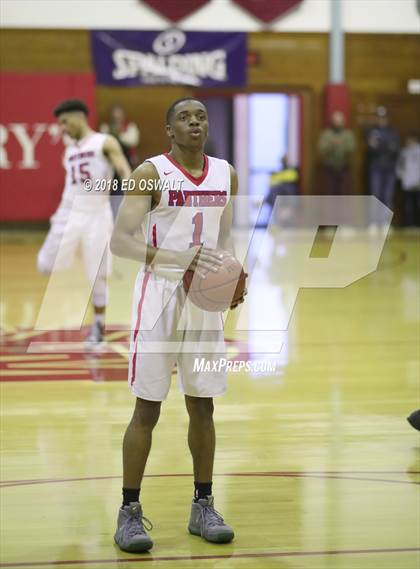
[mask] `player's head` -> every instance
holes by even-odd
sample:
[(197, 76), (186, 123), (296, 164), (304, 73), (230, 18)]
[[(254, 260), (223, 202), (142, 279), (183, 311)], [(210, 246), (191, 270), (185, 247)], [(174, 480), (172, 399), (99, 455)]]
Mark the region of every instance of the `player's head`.
[(197, 149), (203, 148), (208, 135), (208, 116), (206, 107), (202, 102), (193, 97), (189, 97), (177, 100), (168, 108), (166, 118), (166, 131), (172, 143), (185, 148)]
[(331, 118), (331, 123), (333, 128), (339, 130), (345, 127), (345, 118), (344, 113), (338, 110), (336, 110), (332, 113)]
[(382, 127), (387, 127), (388, 125), (388, 117), (386, 108), (383, 106), (378, 106), (376, 110), (376, 122), (377, 126)]
[(109, 115), (109, 119), (110, 123), (114, 124), (121, 125), (125, 122), (126, 118), (125, 110), (124, 109), (121, 105), (117, 104), (116, 104), (111, 107)]
[(82, 137), (87, 125), (88, 108), (84, 102), (78, 99), (68, 99), (61, 102), (54, 110), (54, 114), (64, 133), (74, 139), (78, 139)]

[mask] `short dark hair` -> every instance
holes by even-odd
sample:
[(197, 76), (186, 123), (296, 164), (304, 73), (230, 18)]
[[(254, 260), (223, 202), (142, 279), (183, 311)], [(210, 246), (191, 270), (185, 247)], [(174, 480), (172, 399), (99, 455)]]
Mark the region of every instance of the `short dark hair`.
[(86, 104), (82, 100), (78, 99), (68, 99), (63, 101), (58, 105), (55, 108), (53, 112), (54, 116), (57, 117), (63, 113), (76, 111), (83, 112), (86, 116), (89, 114), (89, 110)]
[(173, 102), (168, 109), (166, 115), (166, 124), (170, 124), (172, 120), (174, 115), (175, 107), (180, 103), (187, 101), (194, 101), (198, 102), (204, 106), (205, 107), (204, 103), (200, 100), (195, 97), (191, 96), (187, 97), (181, 98)]

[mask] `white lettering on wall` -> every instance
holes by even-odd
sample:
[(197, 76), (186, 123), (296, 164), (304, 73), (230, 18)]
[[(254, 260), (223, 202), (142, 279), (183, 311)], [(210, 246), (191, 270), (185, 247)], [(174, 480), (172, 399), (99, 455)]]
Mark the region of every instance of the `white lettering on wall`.
[(227, 80), (227, 55), (225, 50), (221, 49), (211, 51), (164, 56), (125, 49), (116, 49), (113, 53), (113, 60), (115, 65), (113, 76), (117, 81), (140, 76), (145, 83), (149, 79), (154, 83), (161, 81), (193, 85), (200, 85), (203, 79), (207, 78), (222, 82)]
[(20, 146), (21, 152), (20, 158), (16, 165), (20, 169), (38, 169), (40, 165), (36, 158), (36, 149), (39, 142), (44, 134), (48, 134), (51, 144), (56, 144), (62, 141), (62, 133), (60, 128), (57, 124), (37, 123), (30, 125), (26, 123), (11, 123), (7, 125), (0, 124), (0, 169), (9, 169), (13, 167), (13, 163), (10, 160), (10, 152), (7, 151), (7, 143), (11, 141), (13, 135)]
[(8, 160), (7, 153), (5, 146), (9, 136), (7, 129), (4, 125), (0, 125), (0, 169), (7, 169), (11, 168), (11, 164)]

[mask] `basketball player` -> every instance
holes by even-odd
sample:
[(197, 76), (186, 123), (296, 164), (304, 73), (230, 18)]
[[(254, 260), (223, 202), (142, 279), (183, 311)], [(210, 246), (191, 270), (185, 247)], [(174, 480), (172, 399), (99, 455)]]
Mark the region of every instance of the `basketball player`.
[[(193, 359), (200, 355), (200, 348), (194, 353), (163, 353), (150, 353), (147, 348), (150, 340), (173, 341), (182, 310), (188, 303), (182, 283), (171, 278), (171, 269), (183, 273), (188, 267), (202, 275), (221, 266), (220, 250), (233, 251), (231, 238), (232, 208), (229, 198), (237, 192), (237, 178), (234, 169), (226, 161), (204, 155), (203, 149), (208, 133), (208, 118), (206, 108), (199, 100), (188, 98), (174, 102), (167, 111), (166, 130), (171, 142), (171, 152), (150, 158), (137, 168), (132, 175), (138, 189), (146, 181), (169, 181), (176, 190), (139, 192), (134, 196), (126, 196), (119, 210), (111, 242), (111, 251), (117, 255), (146, 263), (138, 275), (135, 287), (128, 385), (136, 398), (134, 414), (124, 436), (123, 447), (123, 502), (119, 511), (115, 541), (123, 551), (138, 552), (149, 550), (153, 544), (143, 525), (143, 514), (139, 499), (140, 487), (152, 440), (152, 432), (159, 418), (161, 404), (168, 394), (173, 366), (177, 363), (178, 381), (185, 397), (186, 408), (189, 415), (188, 445), (192, 454), (195, 486), (188, 531), (211, 542), (230, 542), (235, 534), (215, 509), (212, 493), (212, 480), (215, 446), (215, 431), (213, 421), (213, 398), (226, 390), (226, 372), (199, 373), (193, 370)], [(183, 346), (189, 341), (199, 347), (204, 340), (209, 340), (201, 353), (212, 360), (224, 353), (223, 324), (220, 312), (207, 312), (197, 309), (202, 320), (201, 330), (188, 328), (181, 332)], [(243, 301), (244, 294), (232, 307)], [(143, 236), (137, 231), (141, 223)]]
[[(107, 183), (111, 183), (115, 172), (122, 178), (126, 179), (130, 176), (131, 170), (118, 142), (114, 137), (93, 131), (87, 122), (88, 108), (82, 100), (70, 99), (62, 102), (55, 108), (54, 113), (62, 130), (73, 141), (66, 148), (64, 155), (64, 165), (66, 173), (64, 189), (59, 207), (51, 218), (51, 227), (38, 256), (38, 271), (48, 275), (54, 270), (69, 268), (72, 264), (76, 249), (81, 245), (87, 276), (93, 288), (92, 297), (94, 312), (94, 322), (87, 339), (92, 348), (101, 343), (103, 339), (105, 310), (107, 298), (106, 278), (110, 269), (110, 254), (104, 254), (104, 244), (110, 241), (113, 223)], [(87, 191), (84, 185), (87, 179), (91, 182), (91, 191)], [(100, 180), (104, 184), (101, 189)]]

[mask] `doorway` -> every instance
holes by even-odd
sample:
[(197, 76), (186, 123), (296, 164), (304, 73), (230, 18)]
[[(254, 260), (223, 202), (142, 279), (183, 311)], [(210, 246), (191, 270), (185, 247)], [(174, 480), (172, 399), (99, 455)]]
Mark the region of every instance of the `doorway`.
[(248, 207), (235, 207), (235, 226), (254, 226), (258, 217), (258, 223), (264, 222), (269, 215), (271, 209), (266, 205), (260, 213), (258, 205), (269, 192), (269, 183), (271, 174), (282, 169), (282, 159), (285, 155), (290, 166), (299, 170), (301, 166), (301, 108), (299, 95), (294, 94), (261, 92), (236, 94), (229, 96), (200, 97), (208, 108), (210, 128), (209, 138), (206, 152), (211, 155), (228, 160), (234, 165), (238, 173), (239, 183), (239, 195), (249, 196)]

